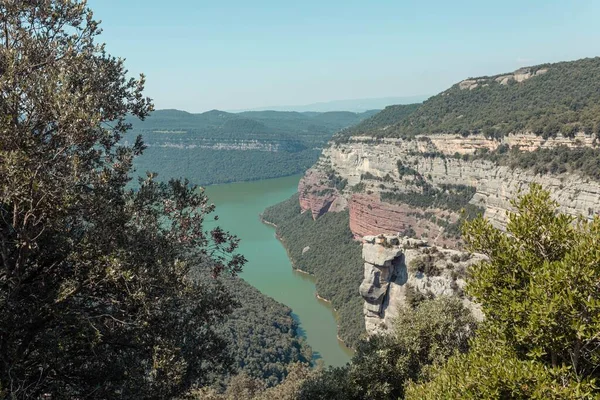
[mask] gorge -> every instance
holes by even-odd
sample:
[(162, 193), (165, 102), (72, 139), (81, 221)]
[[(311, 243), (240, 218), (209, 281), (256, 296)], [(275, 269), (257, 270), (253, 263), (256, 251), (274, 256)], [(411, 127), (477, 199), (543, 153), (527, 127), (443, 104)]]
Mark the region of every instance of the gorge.
[(293, 312), (292, 316), (298, 321), (300, 333), (313, 350), (315, 361), (320, 359), (327, 365), (341, 366), (350, 360), (351, 351), (338, 341), (336, 316), (329, 304), (317, 298), (313, 279), (308, 276), (293, 270), (285, 250), (276, 237), (274, 228), (261, 222), (259, 215), (267, 207), (292, 195), (296, 191), (299, 175), (289, 177), (245, 183), (236, 183), (208, 186), (206, 191), (211, 201), (217, 205), (216, 213), (220, 218), (213, 223), (233, 232), (241, 239), (240, 250), (249, 261), (241, 275), (243, 279), (266, 295), (291, 308)]
[[(355, 126), (338, 133), (323, 151), (316, 164), (305, 173), (298, 186), (298, 210), (316, 221), (330, 214), (346, 213), (350, 230), (354, 238), (363, 242), (363, 255), (375, 236), (395, 237), (399, 240), (406, 236), (422, 240), (426, 249), (437, 248), (442, 253), (462, 250), (460, 227), (465, 220), (481, 215), (498, 228), (505, 230), (508, 212), (513, 210), (511, 201), (533, 184), (541, 184), (558, 203), (560, 212), (590, 220), (600, 213), (600, 154), (596, 137), (600, 125), (595, 111), (598, 106), (597, 89), (600, 76), (600, 58), (525, 68), (504, 75), (466, 79), (420, 105), (390, 107)], [(377, 264), (370, 263), (371, 267), (366, 267), (361, 293), (365, 299), (365, 329), (372, 334), (390, 327), (383, 309), (394, 309), (405, 302), (404, 295), (397, 295), (394, 285), (397, 273), (381, 271), (374, 275)], [(565, 102), (563, 98), (578, 98), (578, 106)], [(384, 278), (384, 288), (371, 284)], [(421, 286), (419, 295), (426, 295), (429, 289)], [(369, 291), (379, 287), (374, 298)], [(582, 82), (590, 82), (590, 86), (582, 89)]]

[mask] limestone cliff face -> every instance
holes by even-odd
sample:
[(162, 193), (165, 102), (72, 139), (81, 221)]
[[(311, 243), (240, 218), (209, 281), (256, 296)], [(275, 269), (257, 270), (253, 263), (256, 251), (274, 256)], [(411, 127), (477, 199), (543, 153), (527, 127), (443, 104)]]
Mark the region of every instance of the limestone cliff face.
[(385, 333), (391, 329), (401, 308), (410, 306), (411, 298), (418, 296), (433, 298), (440, 296), (454, 296), (462, 299), (464, 305), (471, 310), (474, 316), (481, 321), (483, 317), (479, 306), (464, 296), (463, 292), (465, 272), (469, 266), (482, 260), (484, 256), (430, 246), (425, 241), (389, 235), (385, 236), (364, 236), (363, 241), (364, 278), (359, 291), (364, 300), (364, 314), (367, 333), (372, 334)]
[[(530, 183), (540, 183), (551, 192), (552, 197), (560, 204), (561, 211), (573, 215), (582, 215), (590, 217), (600, 212), (600, 183), (574, 174), (536, 175), (528, 170), (513, 169), (480, 159), (466, 161), (455, 154), (472, 154), (478, 149), (494, 150), (500, 145), (519, 146), (523, 151), (564, 145), (572, 147), (593, 145), (593, 138), (582, 134), (573, 139), (560, 137), (546, 140), (534, 135), (511, 135), (500, 141), (489, 140), (480, 136), (466, 137), (439, 134), (419, 137), (413, 140), (395, 139), (377, 139), (357, 137), (344, 144), (333, 144), (324, 150), (317, 164), (310, 169), (300, 184), (301, 205), (304, 210), (310, 210), (315, 218), (325, 212), (343, 209), (347, 205), (350, 211), (350, 226), (356, 237), (372, 234), (395, 234), (403, 232), (410, 227), (414, 236), (427, 238), (431, 243), (448, 244), (456, 240), (443, 234), (449, 224), (458, 219), (460, 213), (447, 210), (413, 207), (403, 204), (391, 204), (380, 199), (381, 193), (415, 193), (421, 190), (418, 185), (422, 183), (409, 176), (399, 176), (398, 161), (416, 171), (429, 186), (438, 187), (445, 185), (464, 185), (475, 188), (469, 203), (480, 208), (496, 227), (503, 228), (506, 223), (506, 211), (511, 209), (510, 202), (520, 190), (526, 189)], [(332, 189), (329, 179), (332, 175), (348, 182), (342, 190)]]
[(329, 186), (329, 177), (320, 170), (316, 169), (314, 170), (309, 170), (301, 180), (298, 187), (300, 207), (304, 211), (310, 211), (314, 219), (329, 211), (340, 211), (348, 207), (344, 197), (340, 195), (337, 189)]

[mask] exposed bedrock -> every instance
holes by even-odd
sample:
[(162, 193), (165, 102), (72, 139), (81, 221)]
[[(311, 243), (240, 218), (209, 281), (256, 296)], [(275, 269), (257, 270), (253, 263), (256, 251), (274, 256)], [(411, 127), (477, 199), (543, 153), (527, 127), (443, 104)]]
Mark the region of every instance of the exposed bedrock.
[[(363, 240), (364, 278), (360, 286), (359, 291), (364, 300), (364, 313), (366, 330), (370, 334), (385, 333), (392, 328), (399, 311), (403, 307), (410, 307), (410, 298), (421, 295), (427, 298), (434, 298), (440, 296), (454, 296), (460, 298), (465, 306), (471, 310), (476, 318), (483, 319), (479, 306), (463, 295), (466, 269), (472, 264), (483, 260), (483, 256), (459, 251), (429, 246), (426, 241), (391, 235), (365, 236)], [(421, 271), (426, 266), (428, 273)]]
[(300, 207), (303, 211), (310, 211), (314, 219), (329, 211), (341, 211), (347, 207), (347, 203), (344, 197), (340, 195), (337, 189), (331, 186), (330, 181), (326, 174), (319, 170), (309, 170), (300, 181), (298, 187)]
[[(570, 173), (537, 175), (531, 171), (500, 166), (491, 161), (481, 159), (465, 160), (454, 154), (471, 154), (480, 149), (494, 150), (500, 145), (518, 146), (523, 150), (531, 151), (540, 148), (550, 148), (561, 145), (570, 147), (583, 146), (593, 146), (593, 137), (580, 134), (573, 139), (560, 137), (546, 140), (536, 135), (509, 135), (501, 141), (489, 140), (481, 136), (465, 137), (439, 134), (419, 137), (413, 140), (393, 139), (352, 138), (348, 143), (334, 144), (324, 150), (317, 164), (310, 169), (300, 183), (300, 202), (303, 210), (310, 210), (314, 218), (330, 211), (338, 211), (347, 206), (350, 210), (350, 226), (356, 236), (384, 233), (402, 233), (410, 227), (414, 236), (427, 238), (430, 243), (453, 245), (453, 239), (442, 234), (449, 224), (458, 219), (459, 211), (410, 206), (406, 204), (381, 201), (381, 193), (408, 194), (421, 192), (421, 188), (414, 176), (400, 175), (398, 168), (398, 161), (420, 175), (427, 185), (437, 189), (445, 185), (462, 185), (474, 188), (474, 193), (469, 202), (483, 210), (485, 215), (496, 227), (504, 228), (506, 221), (506, 212), (511, 209), (510, 200), (516, 197), (520, 190), (525, 190), (531, 182), (542, 184), (559, 204), (562, 212), (590, 217), (600, 212), (600, 183), (589, 178)], [(331, 181), (331, 176), (338, 180), (344, 180), (348, 183), (338, 190)]]

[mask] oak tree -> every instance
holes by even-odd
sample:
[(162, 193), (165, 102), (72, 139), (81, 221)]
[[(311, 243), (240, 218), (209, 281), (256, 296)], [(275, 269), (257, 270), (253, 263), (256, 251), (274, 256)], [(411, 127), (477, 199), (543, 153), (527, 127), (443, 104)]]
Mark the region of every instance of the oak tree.
[(12, 398), (168, 398), (206, 381), (209, 369), (212, 373), (228, 366), (223, 342), (213, 328), (232, 308), (233, 300), (213, 276), (240, 271), (244, 258), (234, 254), (238, 239), (218, 228), (208, 232), (203, 229), (203, 220), (214, 210), (204, 193), (184, 180), (158, 184), (151, 173), (134, 190), (128, 186), (133, 158), (145, 149), (140, 137), (128, 147), (120, 140), (127, 130), (126, 115), (144, 118), (152, 111), (152, 102), (143, 95), (144, 77), (129, 79), (122, 60), (109, 55), (97, 40), (101, 29), (83, 0), (1, 0), (0, 5), (0, 387)]

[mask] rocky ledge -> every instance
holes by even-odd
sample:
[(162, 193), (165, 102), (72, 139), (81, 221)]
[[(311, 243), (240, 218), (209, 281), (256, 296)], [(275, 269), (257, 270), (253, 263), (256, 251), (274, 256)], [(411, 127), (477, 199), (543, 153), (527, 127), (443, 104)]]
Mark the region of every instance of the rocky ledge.
[(483, 316), (478, 305), (464, 295), (465, 278), (467, 267), (484, 259), (482, 255), (430, 246), (426, 241), (393, 235), (380, 235), (363, 237), (364, 278), (358, 290), (364, 299), (364, 313), (366, 330), (369, 335), (384, 333), (392, 328), (395, 318), (402, 307), (409, 307), (420, 299), (433, 298), (440, 296), (454, 296), (462, 299), (464, 305), (471, 310), (474, 316), (481, 320)]
[(592, 136), (580, 133), (574, 138), (557, 137), (546, 140), (532, 134), (510, 135), (500, 141), (478, 136), (437, 135), (420, 136), (413, 140), (395, 139), (352, 138), (346, 143), (333, 144), (324, 150), (317, 164), (310, 169), (299, 185), (301, 206), (303, 210), (310, 210), (314, 218), (331, 211), (339, 211), (348, 206), (350, 213), (350, 226), (356, 237), (381, 233), (390, 234), (405, 233), (410, 228), (411, 236), (425, 238), (431, 243), (460, 249), (456, 224), (464, 206), (442, 209), (419, 203), (424, 193), (423, 187), (441, 191), (448, 190), (462, 190), (469, 195), (468, 204), (479, 209), (492, 224), (501, 229), (505, 228), (507, 211), (513, 210), (509, 202), (532, 183), (542, 184), (559, 204), (561, 212), (576, 216), (581, 215), (590, 218), (600, 214), (600, 182), (573, 172), (538, 174), (533, 171), (501, 165), (486, 159), (462, 157), (477, 152), (493, 151), (501, 145), (528, 151), (540, 148), (548, 149), (563, 146), (574, 148), (592, 148), (596, 145)]

